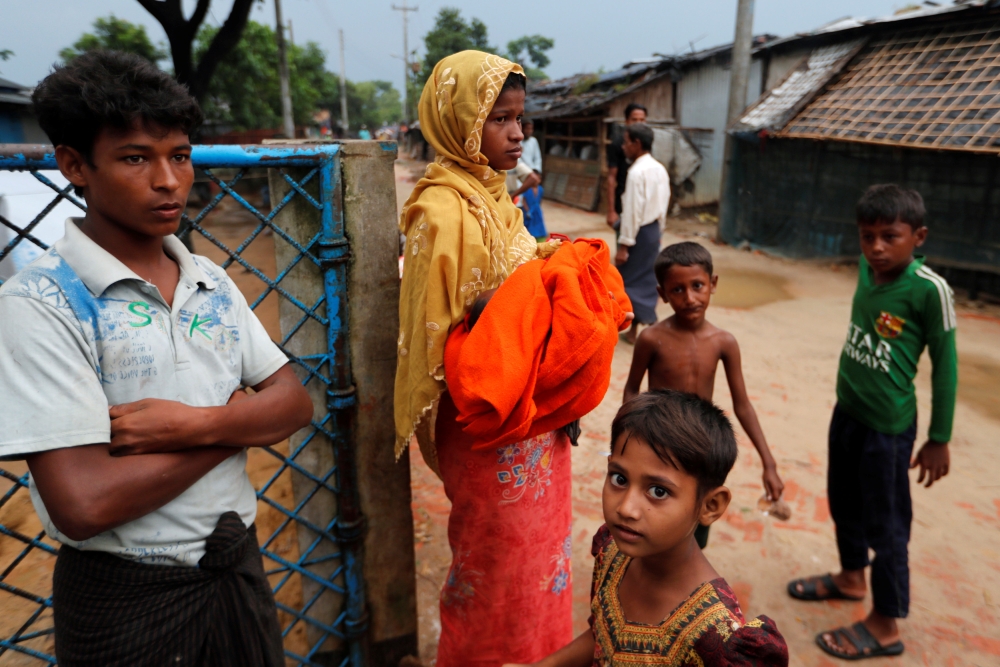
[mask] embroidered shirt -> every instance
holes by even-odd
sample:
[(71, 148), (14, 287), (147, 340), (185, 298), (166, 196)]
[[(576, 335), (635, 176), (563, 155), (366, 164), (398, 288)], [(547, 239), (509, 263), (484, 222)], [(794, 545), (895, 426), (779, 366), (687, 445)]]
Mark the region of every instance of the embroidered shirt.
[(637, 158), (628, 169), (625, 191), (622, 197), (622, 205), (620, 231), (618, 243), (625, 246), (634, 246), (639, 229), (647, 224), (659, 221), (662, 225), (665, 221), (670, 197), (670, 184), (667, 172), (663, 165), (647, 153)]
[(722, 578), (703, 583), (660, 624), (652, 625), (630, 622), (625, 618), (618, 596), (618, 590), (631, 559), (619, 551), (607, 527), (602, 525), (595, 536), (592, 551), (596, 558), (591, 593), (591, 624), (595, 639), (594, 667), (621, 667), (639, 665), (656, 665), (677, 667), (760, 666), (788, 667), (788, 651), (784, 640), (773, 621), (765, 616), (746, 621), (732, 590)]
[[(63, 239), (0, 287), (0, 396), (0, 457), (13, 458), (54, 449), (110, 442), (109, 406), (155, 397), (195, 406), (223, 406), (238, 385), (255, 386), (287, 363), (287, 358), (272, 341), (233, 282), (222, 269), (204, 257), (194, 256), (173, 236), (164, 238), (164, 250), (179, 264), (180, 276), (171, 308), (156, 289), (85, 235), (70, 219)], [(145, 516), (81, 542), (70, 539), (55, 527), (32, 481), (31, 499), (47, 533), (54, 539), (82, 550), (104, 551), (141, 562), (196, 566), (221, 514), (234, 509), (248, 527), (256, 516), (256, 495), (245, 471), (246, 451), (242, 450), (217, 466), (171, 502)]]

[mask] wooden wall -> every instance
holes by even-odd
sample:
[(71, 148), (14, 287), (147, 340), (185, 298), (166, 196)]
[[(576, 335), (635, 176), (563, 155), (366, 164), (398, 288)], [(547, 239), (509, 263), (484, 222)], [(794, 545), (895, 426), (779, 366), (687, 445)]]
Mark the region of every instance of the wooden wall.
[(663, 73), (656, 79), (636, 90), (612, 101), (607, 107), (604, 115), (617, 121), (624, 121), (624, 108), (631, 103), (637, 103), (647, 107), (647, 118), (652, 121), (674, 122), (674, 83), (668, 73)]

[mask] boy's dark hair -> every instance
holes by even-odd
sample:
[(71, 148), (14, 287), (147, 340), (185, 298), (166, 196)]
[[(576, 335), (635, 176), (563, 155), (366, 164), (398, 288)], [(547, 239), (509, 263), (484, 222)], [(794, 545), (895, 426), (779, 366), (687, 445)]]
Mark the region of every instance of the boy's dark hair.
[(640, 110), (648, 114), (648, 112), (645, 106), (641, 104), (635, 103), (630, 103), (625, 107), (624, 116), (626, 121), (630, 120), (631, 115), (634, 110)]
[(898, 220), (909, 225), (914, 229), (924, 226), (925, 208), (921, 195), (915, 190), (902, 187), (896, 184), (877, 184), (869, 187), (857, 203), (856, 214), (858, 224), (872, 224), (882, 222), (892, 223)]
[(654, 271), (658, 284), (663, 284), (668, 270), (674, 266), (682, 266), (686, 267), (697, 266), (702, 266), (711, 278), (713, 274), (713, 261), (710, 252), (702, 245), (692, 242), (680, 242), (666, 247), (658, 255), (654, 264)]
[(511, 72), (507, 77), (498, 95), (498, 96), (509, 90), (526, 90), (526, 83), (527, 81), (525, 75), (514, 72)]
[(639, 141), (644, 151), (650, 151), (653, 145), (654, 135), (652, 128), (644, 123), (634, 123), (625, 127), (626, 134), (634, 141)]
[(647, 442), (661, 460), (682, 470), (698, 479), (698, 496), (724, 483), (736, 460), (738, 451), (732, 425), (720, 408), (694, 394), (665, 389), (659, 389), (640, 394), (625, 402), (619, 410), (612, 424), (612, 448), (623, 433), (638, 437)]
[(203, 117), (197, 102), (184, 86), (140, 56), (117, 51), (92, 51), (75, 58), (66, 65), (57, 67), (33, 90), (32, 99), (39, 123), (54, 146), (65, 145), (74, 148), (90, 162), (94, 142), (101, 129), (106, 126), (122, 129), (132, 127), (134, 123), (171, 129), (177, 128), (190, 135), (202, 122)]
[(523, 117), (521, 123), (522, 121), (522, 127), (526, 125), (532, 125), (533, 127), (534, 123), (531, 118)]

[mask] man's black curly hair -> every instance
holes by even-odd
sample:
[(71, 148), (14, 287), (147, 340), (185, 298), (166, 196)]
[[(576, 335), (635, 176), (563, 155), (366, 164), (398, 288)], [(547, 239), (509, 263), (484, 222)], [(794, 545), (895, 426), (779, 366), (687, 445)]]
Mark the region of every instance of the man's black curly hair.
[(199, 105), (184, 86), (140, 56), (120, 51), (91, 51), (77, 57), (64, 66), (59, 66), (36, 87), (32, 95), (35, 112), (40, 125), (54, 146), (65, 145), (78, 150), (89, 162), (95, 140), (102, 128), (108, 126), (126, 130), (139, 122), (148, 129), (179, 129), (189, 135), (201, 124), (203, 117)]

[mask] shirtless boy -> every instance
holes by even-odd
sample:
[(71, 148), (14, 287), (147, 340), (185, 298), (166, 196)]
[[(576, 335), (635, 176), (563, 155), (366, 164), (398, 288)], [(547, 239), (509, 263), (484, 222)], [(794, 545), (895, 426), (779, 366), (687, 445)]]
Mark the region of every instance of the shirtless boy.
[[(714, 275), (711, 253), (701, 245), (689, 241), (667, 246), (659, 255), (654, 266), (659, 296), (673, 308), (675, 315), (643, 330), (636, 342), (629, 376), (624, 392), (624, 401), (638, 395), (643, 376), (649, 371), (649, 389), (672, 389), (696, 394), (705, 400), (712, 401), (717, 366), (721, 360), (725, 369), (733, 400), (735, 414), (760, 455), (764, 467), (763, 482), (768, 498), (774, 500), (780, 498), (784, 487), (753, 407), (748, 398), (742, 373), (739, 346), (734, 336), (706, 321), (706, 311), (717, 286), (718, 276)], [(698, 536), (701, 547), (707, 540), (707, 527), (700, 527)]]

